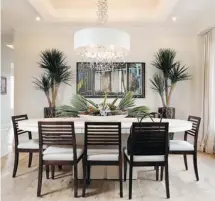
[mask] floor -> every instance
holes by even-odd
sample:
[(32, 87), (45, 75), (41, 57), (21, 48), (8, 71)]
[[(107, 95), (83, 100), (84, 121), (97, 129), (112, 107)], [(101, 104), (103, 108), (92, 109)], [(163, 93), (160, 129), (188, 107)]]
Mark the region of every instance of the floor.
[[(39, 200), (48, 201), (66, 201), (74, 199), (73, 196), (72, 170), (68, 167), (64, 167), (63, 172), (56, 171), (56, 180), (47, 180), (44, 173), (42, 192), (43, 196), (42, 199), (36, 197), (38, 166), (37, 168), (38, 156), (34, 156), (33, 160), (33, 164), (31, 168), (27, 168), (27, 164), (28, 158), (26, 154), (21, 154), (20, 158), (20, 162), (16, 179), (12, 179), (13, 157), (13, 153), (11, 153), (1, 158), (1, 193), (2, 201), (35, 201)], [(199, 167), (200, 181), (196, 183), (192, 163), (192, 159), (188, 157), (189, 170), (185, 172), (182, 157), (170, 155), (170, 185), (171, 197), (170, 201), (188, 201), (192, 200), (199, 201), (214, 201), (215, 197), (215, 156), (199, 153), (198, 157), (199, 159)], [(144, 169), (138, 172), (138, 180), (133, 180), (133, 200), (140, 201), (155, 201), (166, 200), (165, 193), (165, 187), (164, 182), (155, 181), (155, 171), (151, 168), (142, 168)], [(89, 200), (87, 201), (96, 200), (128, 200), (128, 182), (123, 182), (124, 194), (123, 198), (119, 198), (119, 184), (115, 181), (111, 181), (93, 180), (87, 191), (88, 198), (80, 198), (76, 200)], [(81, 195), (81, 185), (80, 183), (79, 195)]]

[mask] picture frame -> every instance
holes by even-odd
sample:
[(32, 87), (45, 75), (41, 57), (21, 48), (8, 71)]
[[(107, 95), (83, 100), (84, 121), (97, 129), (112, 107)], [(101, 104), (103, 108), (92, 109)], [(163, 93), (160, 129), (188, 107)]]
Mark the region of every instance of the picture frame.
[(7, 93), (7, 78), (5, 76), (1, 76), (1, 95), (6, 95)]
[(81, 95), (87, 98), (100, 98), (107, 94), (107, 97), (112, 98), (119, 97), (123, 97), (126, 92), (131, 91), (134, 93), (134, 97), (139, 98), (145, 98), (145, 63), (141, 62), (127, 62), (123, 64), (114, 63), (115, 68), (114, 66), (113, 70), (108, 71), (104, 72), (98, 71), (90, 67), (93, 65), (89, 63), (77, 62), (76, 69), (76, 92)]

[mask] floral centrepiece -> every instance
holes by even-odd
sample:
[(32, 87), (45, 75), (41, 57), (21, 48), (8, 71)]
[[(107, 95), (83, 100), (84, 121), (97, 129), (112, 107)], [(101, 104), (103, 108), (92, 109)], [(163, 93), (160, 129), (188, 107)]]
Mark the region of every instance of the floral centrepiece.
[(85, 97), (78, 94), (75, 94), (72, 98), (71, 102), (71, 106), (69, 105), (64, 105), (58, 108), (57, 109), (57, 116), (62, 117), (76, 117), (80, 115), (87, 115), (100, 116), (115, 115), (128, 114), (128, 117), (135, 117), (137, 113), (142, 112), (147, 112), (150, 110), (145, 106), (141, 106), (135, 107), (135, 100), (133, 96), (133, 93), (129, 91), (124, 96), (121, 100), (120, 99), (118, 105), (117, 102), (119, 98), (115, 98), (113, 101), (108, 103), (107, 99), (107, 95), (105, 93), (104, 100), (99, 104), (97, 104), (91, 100), (85, 98)]

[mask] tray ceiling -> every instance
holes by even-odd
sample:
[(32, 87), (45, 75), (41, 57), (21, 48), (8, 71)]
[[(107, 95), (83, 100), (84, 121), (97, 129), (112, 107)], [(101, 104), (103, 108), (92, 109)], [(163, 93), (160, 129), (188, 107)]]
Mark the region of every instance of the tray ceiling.
[[(165, 21), (172, 11), (178, 0), (108, 0), (108, 22), (144, 22)], [(35, 0), (28, 0), (31, 4), (36, 10), (45, 20), (50, 21), (72, 21), (84, 23), (89, 22), (96, 22), (97, 0)]]

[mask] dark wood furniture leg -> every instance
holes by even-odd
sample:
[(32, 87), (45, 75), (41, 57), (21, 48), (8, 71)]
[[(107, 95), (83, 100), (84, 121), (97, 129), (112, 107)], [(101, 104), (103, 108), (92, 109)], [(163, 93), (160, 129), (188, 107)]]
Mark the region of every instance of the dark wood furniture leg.
[(19, 158), (19, 153), (16, 149), (15, 151), (15, 155), (14, 162), (13, 177), (13, 178), (16, 177), (17, 170), (18, 166)]
[(120, 161), (119, 168), (119, 178), (120, 182), (119, 180), (120, 186), (120, 196), (122, 199), (123, 195), (123, 190), (122, 177), (122, 161)]
[(170, 197), (169, 184), (169, 175), (168, 164), (166, 164), (165, 169), (165, 181), (166, 191), (166, 195), (169, 200)]
[(126, 181), (127, 177), (126, 179), (127, 175), (127, 162), (125, 158), (124, 159), (124, 181)]
[(78, 197), (78, 181), (77, 168), (77, 164), (74, 164), (74, 196), (75, 198)]
[(33, 153), (29, 153), (29, 158), (28, 167), (31, 167), (32, 161)]
[(197, 153), (194, 153), (193, 158), (194, 171), (195, 171), (196, 180), (199, 181), (198, 167), (197, 162)]
[(43, 164), (39, 164), (38, 177), (38, 184), (37, 193), (37, 197), (40, 197), (41, 195), (42, 180), (43, 166)]
[(49, 165), (44, 166), (46, 167), (46, 178), (49, 179)]
[(54, 165), (51, 165), (51, 178), (54, 179), (55, 167)]
[(184, 162), (186, 170), (188, 170), (187, 159), (187, 155), (185, 154), (183, 155), (184, 159)]
[(133, 168), (131, 164), (130, 163), (129, 170), (129, 199), (132, 199), (132, 184), (133, 172)]
[(164, 166), (161, 166), (160, 179), (160, 181), (163, 181), (163, 176)]

